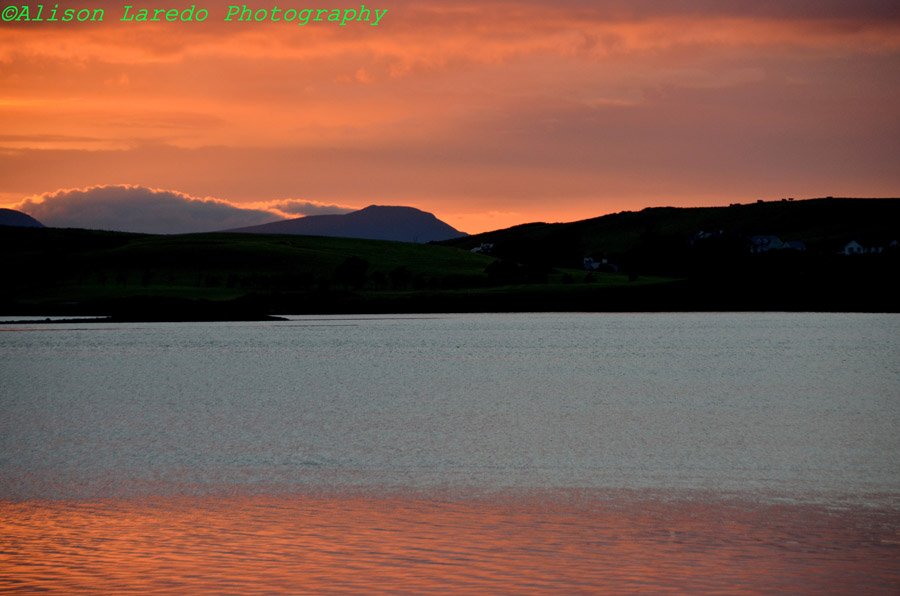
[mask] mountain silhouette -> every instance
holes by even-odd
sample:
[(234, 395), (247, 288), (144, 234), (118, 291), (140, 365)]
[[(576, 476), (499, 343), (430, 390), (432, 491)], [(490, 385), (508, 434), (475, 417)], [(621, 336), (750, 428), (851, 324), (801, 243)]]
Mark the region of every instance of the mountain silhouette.
[(429, 213), (411, 207), (399, 206), (379, 206), (374, 205), (347, 214), (333, 215), (315, 215), (254, 226), (225, 230), (225, 232), (240, 233), (288, 234), (355, 238), (424, 243), (462, 237), (468, 234), (459, 231)]
[(42, 223), (30, 216), (22, 212), (10, 209), (0, 208), (0, 226), (31, 227), (41, 228), (45, 227)]

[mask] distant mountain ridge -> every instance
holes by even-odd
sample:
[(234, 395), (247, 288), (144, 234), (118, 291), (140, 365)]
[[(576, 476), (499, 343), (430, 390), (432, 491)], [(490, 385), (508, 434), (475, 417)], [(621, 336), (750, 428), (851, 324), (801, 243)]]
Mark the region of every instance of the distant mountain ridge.
[(45, 227), (42, 223), (25, 213), (15, 210), (3, 208), (0, 208), (0, 226), (29, 227), (34, 227), (41, 228)]
[(463, 237), (467, 235), (440, 220), (432, 214), (411, 207), (399, 206), (382, 206), (372, 205), (360, 210), (345, 214), (335, 215), (316, 215), (252, 226), (226, 230), (224, 232), (234, 233), (287, 234), (354, 238), (422, 243), (446, 240)]

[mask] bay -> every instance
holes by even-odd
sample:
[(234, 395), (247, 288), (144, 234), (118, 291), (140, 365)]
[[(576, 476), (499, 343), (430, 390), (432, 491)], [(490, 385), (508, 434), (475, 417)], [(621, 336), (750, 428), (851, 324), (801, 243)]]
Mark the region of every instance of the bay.
[[(900, 316), (871, 314), (767, 313), (549, 314), (299, 317), (275, 323), (9, 325), (0, 330), (0, 518), (4, 531), (0, 591), (48, 590), (60, 593), (827, 593), (888, 593), (899, 584), (900, 501)], [(322, 550), (331, 554), (307, 565), (304, 556)], [(161, 565), (136, 565), (145, 556)], [(238, 546), (230, 551), (216, 537)]]

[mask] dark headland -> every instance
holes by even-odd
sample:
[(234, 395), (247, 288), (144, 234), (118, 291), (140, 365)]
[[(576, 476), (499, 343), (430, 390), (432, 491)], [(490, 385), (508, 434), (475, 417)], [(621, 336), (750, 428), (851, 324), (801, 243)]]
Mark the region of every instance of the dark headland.
[(302, 314), (325, 313), (510, 312), (547, 311), (774, 311), (899, 312), (893, 281), (900, 272), (900, 199), (826, 199), (773, 201), (711, 208), (652, 208), (561, 224), (537, 223), (429, 244), (294, 234), (223, 233), (162, 236), (75, 229), (0, 226), (0, 242), (5, 268), (0, 300), (0, 315), (104, 315), (120, 321), (265, 320), (279, 313)]

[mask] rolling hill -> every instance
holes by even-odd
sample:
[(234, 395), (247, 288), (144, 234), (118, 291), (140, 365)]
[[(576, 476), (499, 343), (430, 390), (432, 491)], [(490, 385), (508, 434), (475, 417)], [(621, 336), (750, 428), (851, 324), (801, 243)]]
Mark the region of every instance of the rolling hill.
[[(0, 235), (0, 253), (6, 266), (0, 290), (0, 314), (108, 314), (120, 320), (250, 320), (276, 313), (390, 313), (417, 312), (793, 310), (893, 312), (900, 310), (893, 284), (900, 271), (900, 247), (896, 241), (900, 199), (825, 199), (694, 209), (653, 208), (565, 224), (531, 224), (435, 244), (284, 234), (224, 233), (162, 236), (73, 229), (5, 227)], [(761, 235), (802, 243), (804, 247), (756, 252), (749, 239)], [(878, 249), (852, 255), (837, 254), (850, 239)], [(583, 258), (608, 259), (619, 268), (585, 271)]]
[[(556, 267), (581, 267), (584, 258), (605, 259), (631, 271), (683, 275), (692, 271), (692, 262), (703, 252), (704, 260), (717, 255), (731, 264), (749, 255), (748, 244), (750, 237), (772, 235), (784, 241), (803, 242), (808, 255), (832, 255), (851, 240), (866, 241), (884, 246), (900, 239), (900, 199), (823, 198), (793, 201), (775, 201), (720, 207), (682, 208), (669, 207), (649, 208), (636, 212), (624, 212), (568, 223), (533, 223), (446, 241), (441, 244), (468, 249), (491, 243), (493, 256), (524, 262), (540, 263)], [(714, 236), (716, 241), (691, 244), (701, 233)]]
[(327, 310), (337, 299), (363, 288), (378, 292), (407, 292), (433, 288), (463, 288), (485, 284), (485, 269), (494, 259), (467, 251), (440, 246), (375, 240), (268, 234), (226, 234), (152, 235), (77, 229), (41, 228), (6, 228), (0, 236), (0, 254), (6, 264), (4, 284), (0, 284), (0, 312), (106, 313), (127, 306), (133, 318), (146, 318), (162, 304), (174, 301), (197, 301), (216, 302), (245, 301), (257, 312)]
[(373, 205), (363, 209), (342, 215), (316, 215), (224, 231), (231, 233), (275, 234), (308, 235), (397, 241), (419, 243), (426, 243), (465, 236), (466, 234), (455, 229), (431, 214), (411, 207), (395, 206), (379, 206)]
[(27, 214), (16, 210), (0, 208), (0, 226), (23, 227), (29, 227), (44, 228), (43, 224), (34, 218)]

